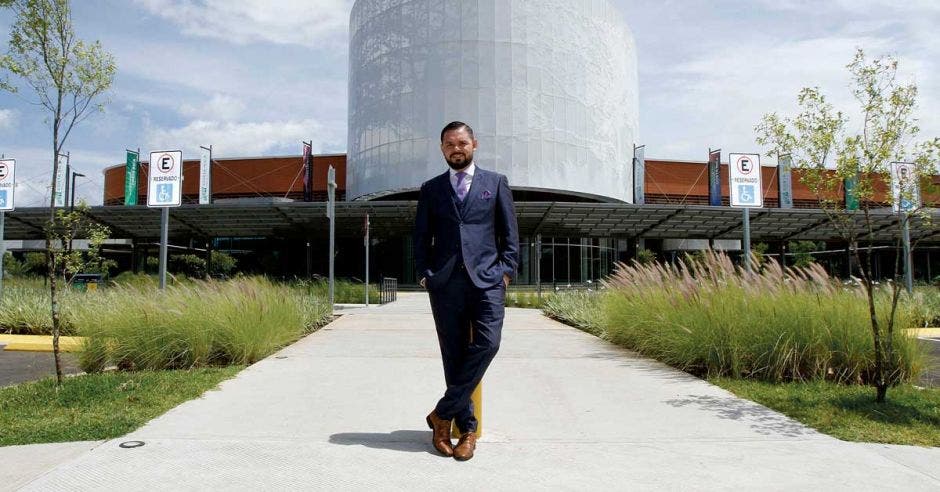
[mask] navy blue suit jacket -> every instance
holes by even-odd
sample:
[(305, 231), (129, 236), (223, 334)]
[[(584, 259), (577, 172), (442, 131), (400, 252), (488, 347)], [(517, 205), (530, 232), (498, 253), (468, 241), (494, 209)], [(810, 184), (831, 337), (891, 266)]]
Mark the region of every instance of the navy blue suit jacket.
[(469, 191), (463, 202), (458, 200), (451, 184), (449, 171), (428, 180), (421, 187), (417, 208), (414, 236), (414, 256), (418, 279), (427, 278), (426, 287), (431, 291), (446, 282), (461, 258), (474, 285), (479, 288), (489, 288), (501, 282), (504, 274), (514, 278), (518, 264), (519, 248), (518, 228), (511, 191), (506, 176), (476, 167)]

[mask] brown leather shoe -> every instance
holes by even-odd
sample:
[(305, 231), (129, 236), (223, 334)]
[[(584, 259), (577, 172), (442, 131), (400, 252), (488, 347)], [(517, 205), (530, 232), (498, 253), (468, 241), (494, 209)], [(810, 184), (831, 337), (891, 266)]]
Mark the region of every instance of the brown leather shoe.
[(469, 460), (473, 457), (476, 445), (477, 437), (475, 432), (468, 432), (461, 435), (457, 445), (453, 452), (453, 455), (456, 460), (463, 461)]
[(428, 425), (432, 430), (432, 443), (435, 449), (445, 456), (450, 457), (454, 455), (454, 449), (451, 440), (451, 421), (441, 419), (434, 410), (427, 416), (426, 421)]

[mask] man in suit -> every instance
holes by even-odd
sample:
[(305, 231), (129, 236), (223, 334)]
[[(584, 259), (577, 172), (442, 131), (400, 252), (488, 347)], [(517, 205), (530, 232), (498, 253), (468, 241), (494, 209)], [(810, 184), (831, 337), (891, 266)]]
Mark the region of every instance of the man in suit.
[[(476, 445), (477, 422), (473, 413), (471, 395), (499, 348), (504, 315), (505, 292), (518, 264), (519, 244), (517, 226), (512, 194), (505, 176), (476, 167), (472, 159), (478, 144), (469, 125), (456, 121), (445, 126), (441, 133), (441, 150), (450, 170), (423, 183), (418, 202), (414, 235), (414, 255), (419, 283), (428, 291), (443, 361), (446, 391), (426, 420), (433, 431), (432, 444), (442, 454), (462, 461), (472, 458)], [(457, 445), (453, 448), (450, 433), (452, 419), (462, 434)]]

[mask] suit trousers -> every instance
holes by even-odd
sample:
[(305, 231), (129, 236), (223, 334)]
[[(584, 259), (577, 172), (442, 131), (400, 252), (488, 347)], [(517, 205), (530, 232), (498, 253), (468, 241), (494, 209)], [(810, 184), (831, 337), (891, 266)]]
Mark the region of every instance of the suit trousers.
[(477, 421), (473, 414), (471, 398), (472, 392), (480, 382), (499, 348), (504, 317), (505, 287), (501, 280), (496, 286), (483, 289), (476, 287), (472, 282), (462, 264), (458, 263), (449, 280), (440, 287), (429, 292), (431, 306), (437, 332), (442, 357), (446, 386), (446, 390), (435, 409), (439, 417), (447, 420), (454, 419), (461, 432), (474, 432), (477, 427)]

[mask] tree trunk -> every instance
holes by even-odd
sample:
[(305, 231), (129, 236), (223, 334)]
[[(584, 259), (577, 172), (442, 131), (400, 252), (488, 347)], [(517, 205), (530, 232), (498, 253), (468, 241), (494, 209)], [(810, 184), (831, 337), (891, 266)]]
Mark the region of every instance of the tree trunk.
[(51, 253), (51, 241), (47, 236), (46, 243), (46, 249), (50, 252), (47, 257), (47, 265), (50, 271), (49, 280), (51, 299), (53, 343), (53, 350), (56, 374), (57, 386), (61, 386), (63, 376), (62, 371), (60, 351), (59, 347), (60, 329), (59, 309), (57, 295), (57, 276), (55, 273), (55, 255)]
[[(874, 296), (874, 286), (871, 277), (871, 270), (865, 271), (865, 265), (860, 262), (860, 270), (868, 304), (870, 320), (873, 336), (873, 344), (875, 360), (873, 382), (877, 390), (876, 402), (880, 403), (884, 403), (886, 398), (887, 386), (885, 375), (885, 355), (883, 339), (876, 312), (876, 306)], [(855, 247), (855, 256), (857, 260), (861, 259), (858, 254), (857, 244)]]
[[(57, 111), (53, 129), (54, 149), (53, 170), (50, 203), (50, 219), (46, 233), (47, 264), (50, 289), (54, 360), (56, 373), (57, 387), (62, 385), (62, 370), (59, 346), (60, 330), (59, 308), (57, 294), (57, 263), (55, 255), (52, 249), (52, 239), (55, 229), (56, 213), (54, 200), (55, 200), (59, 159), (59, 136), (58, 132), (59, 116)], [(61, 105), (61, 93), (60, 95), (60, 107)]]

